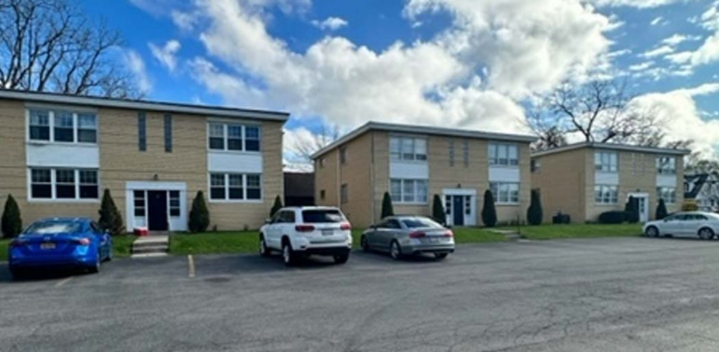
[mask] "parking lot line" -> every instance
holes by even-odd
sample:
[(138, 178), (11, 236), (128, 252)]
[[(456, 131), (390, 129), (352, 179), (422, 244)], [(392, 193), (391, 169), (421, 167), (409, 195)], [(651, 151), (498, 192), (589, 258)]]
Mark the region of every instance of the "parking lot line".
[(190, 278), (194, 278), (195, 276), (195, 267), (194, 260), (192, 255), (188, 255), (188, 277)]
[(72, 280), (73, 278), (74, 277), (70, 276), (56, 283), (55, 286), (56, 287), (58, 288), (63, 286), (64, 285), (68, 282)]

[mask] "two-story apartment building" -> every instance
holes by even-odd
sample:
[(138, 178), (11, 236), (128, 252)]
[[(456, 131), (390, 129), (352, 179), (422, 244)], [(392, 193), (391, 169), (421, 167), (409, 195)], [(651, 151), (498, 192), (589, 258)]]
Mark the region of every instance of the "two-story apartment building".
[(366, 227), (380, 220), (383, 195), (387, 192), (391, 195), (395, 214), (430, 215), (434, 195), (439, 195), (444, 203), (447, 223), (456, 226), (481, 225), (481, 210), (484, 192), (490, 190), (494, 191), (499, 222), (524, 221), (530, 193), (530, 143), (536, 139), (531, 136), (502, 134), (465, 130), (369, 122), (319, 151), (313, 156), (316, 181), (316, 202), (321, 205), (340, 206), (356, 227)]
[(282, 127), (288, 117), (287, 113), (140, 101), (134, 101), (0, 90), (0, 200), (4, 202), (8, 194), (12, 194), (18, 201), (25, 224), (39, 218), (64, 216), (97, 218), (103, 190), (109, 189), (124, 218), (128, 230), (142, 226), (154, 231), (185, 231), (187, 227), (190, 204), (199, 190), (207, 197), (212, 226), (225, 230), (259, 227), (267, 216), (275, 196), (283, 194)]
[(669, 212), (679, 210), (683, 199), (683, 158), (690, 151), (673, 149), (640, 147), (627, 145), (595, 143), (579, 143), (535, 153), (532, 157), (532, 186), (541, 191), (545, 222), (551, 221), (551, 217), (559, 212), (570, 215), (573, 222), (596, 222), (601, 213), (612, 210), (623, 210), (629, 197), (636, 197), (639, 201), (641, 222), (654, 218), (659, 199), (663, 197)]

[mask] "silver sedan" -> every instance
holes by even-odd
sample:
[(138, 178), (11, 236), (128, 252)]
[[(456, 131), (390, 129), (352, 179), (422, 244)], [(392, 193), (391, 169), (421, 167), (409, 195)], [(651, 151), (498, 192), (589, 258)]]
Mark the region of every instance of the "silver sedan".
[(662, 220), (652, 221), (645, 224), (643, 230), (647, 237), (654, 237), (670, 235), (675, 236), (697, 236), (702, 239), (707, 240), (713, 239), (719, 232), (719, 215), (711, 213), (701, 212), (680, 212), (670, 215)]
[(386, 218), (381, 222), (364, 231), (361, 237), (361, 245), (363, 250), (368, 251), (375, 250), (389, 253), (393, 259), (399, 259), (406, 255), (414, 255), (426, 253), (432, 254), (438, 259), (444, 259), (455, 250), (455, 245), (453, 232), (432, 220), (426, 217), (410, 216), (394, 216)]

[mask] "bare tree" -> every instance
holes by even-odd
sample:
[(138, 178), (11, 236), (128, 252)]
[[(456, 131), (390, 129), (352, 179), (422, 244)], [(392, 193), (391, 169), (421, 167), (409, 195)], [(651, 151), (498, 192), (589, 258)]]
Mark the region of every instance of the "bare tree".
[(113, 52), (121, 43), (120, 35), (115, 31), (109, 30), (104, 22), (93, 23), (79, 10), (75, 4), (67, 0), (0, 0), (0, 87), (7, 89), (60, 93), (78, 95), (94, 95), (127, 98), (140, 98), (139, 93), (129, 74), (118, 67), (112, 59)]
[(289, 140), (286, 146), (289, 156), (288, 161), (294, 164), (304, 165), (311, 169), (312, 161), (311, 156), (321, 149), (335, 141), (340, 137), (340, 129), (335, 125), (322, 124), (314, 132), (300, 133), (295, 133), (293, 138)]
[(626, 81), (596, 79), (580, 86), (566, 83), (547, 96), (526, 119), (528, 127), (538, 135), (540, 140), (535, 147), (539, 149), (557, 147), (566, 144), (570, 135), (578, 136), (587, 142), (616, 143), (628, 143), (647, 146), (658, 146), (664, 143), (665, 137), (655, 113), (630, 104), (634, 96), (628, 93)]

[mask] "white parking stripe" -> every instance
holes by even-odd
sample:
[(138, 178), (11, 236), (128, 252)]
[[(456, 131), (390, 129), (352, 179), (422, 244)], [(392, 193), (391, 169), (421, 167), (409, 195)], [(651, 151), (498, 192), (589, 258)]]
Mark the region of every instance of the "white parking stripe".
[(192, 255), (188, 255), (188, 277), (190, 278), (194, 278), (195, 276), (195, 267), (194, 260)]
[(74, 278), (71, 276), (60, 281), (55, 284), (55, 287), (61, 287), (67, 283), (68, 282), (72, 280)]

